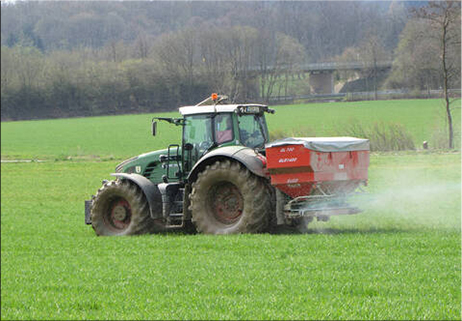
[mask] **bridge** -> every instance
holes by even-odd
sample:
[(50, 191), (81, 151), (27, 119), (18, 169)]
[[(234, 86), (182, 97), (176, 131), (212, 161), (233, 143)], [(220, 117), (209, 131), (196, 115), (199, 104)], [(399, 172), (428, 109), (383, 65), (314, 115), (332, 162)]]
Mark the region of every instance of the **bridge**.
[[(314, 63), (304, 64), (300, 66), (299, 70), (305, 73), (309, 73), (310, 77), (309, 79), (311, 92), (314, 94), (335, 94), (334, 85), (334, 71), (345, 71), (349, 70), (358, 71), (375, 68), (381, 72), (392, 68), (392, 61), (380, 61), (376, 62), (374, 68), (371, 63), (367, 63), (358, 61), (356, 62), (348, 62), (344, 63), (336, 62)], [(258, 73), (259, 69), (256, 65), (250, 70)], [(272, 65), (267, 70), (273, 70)]]
[(371, 63), (357, 62), (340, 63), (338, 62), (316, 63), (301, 65), (301, 71), (311, 74), (309, 79), (311, 91), (315, 94), (335, 94), (334, 85), (334, 71), (343, 71), (350, 70), (359, 71), (367, 69), (375, 68), (380, 71), (384, 71), (390, 69), (392, 66), (392, 61), (380, 61), (372, 65)]
[[(335, 62), (315, 63), (305, 64), (300, 67), (305, 72), (323, 72), (339, 70), (363, 70), (367, 68), (371, 68), (373, 66), (369, 63), (357, 61), (358, 62), (347, 62), (345, 63)], [(382, 69), (387, 69), (392, 67), (392, 61), (380, 61), (375, 64), (375, 68)]]

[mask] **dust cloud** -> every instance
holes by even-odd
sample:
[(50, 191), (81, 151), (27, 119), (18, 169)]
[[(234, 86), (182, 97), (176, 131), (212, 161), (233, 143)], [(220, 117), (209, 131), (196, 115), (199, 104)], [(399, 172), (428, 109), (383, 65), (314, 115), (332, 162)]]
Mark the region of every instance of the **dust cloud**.
[(384, 186), (380, 188), (380, 181), (375, 182), (363, 195), (359, 195), (352, 197), (349, 203), (362, 209), (364, 212), (358, 215), (370, 215), (378, 224), (382, 223), (387, 226), (394, 225), (398, 227), (435, 227), (460, 228), (461, 220), (461, 182), (438, 180), (426, 180), (421, 178), (409, 177), (403, 176), (400, 180), (388, 185), (386, 180)]
[(348, 205), (358, 207), (363, 212), (353, 215), (332, 216), (328, 222), (319, 222), (315, 219), (311, 222), (307, 218), (304, 225), (298, 228), (298, 233), (339, 233), (418, 230), (434, 229), (461, 231), (461, 183), (456, 181), (458, 176), (447, 175), (452, 177), (446, 180), (440, 177), (436, 179), (430, 174), (418, 172), (391, 174), (384, 173), (378, 177), (371, 177), (369, 181), (370, 185), (357, 193), (348, 198)]

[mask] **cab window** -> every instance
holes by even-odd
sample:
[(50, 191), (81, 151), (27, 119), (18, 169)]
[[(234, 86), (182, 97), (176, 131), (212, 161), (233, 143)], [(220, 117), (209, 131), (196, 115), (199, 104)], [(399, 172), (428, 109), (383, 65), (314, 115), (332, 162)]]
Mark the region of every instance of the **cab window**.
[(219, 114), (215, 116), (215, 140), (218, 146), (219, 145), (233, 140), (233, 136), (232, 116), (229, 112), (225, 114)]
[(240, 140), (243, 145), (252, 148), (264, 148), (264, 144), (267, 142), (267, 129), (266, 124), (264, 118), (257, 114), (244, 114), (239, 116), (239, 128)]

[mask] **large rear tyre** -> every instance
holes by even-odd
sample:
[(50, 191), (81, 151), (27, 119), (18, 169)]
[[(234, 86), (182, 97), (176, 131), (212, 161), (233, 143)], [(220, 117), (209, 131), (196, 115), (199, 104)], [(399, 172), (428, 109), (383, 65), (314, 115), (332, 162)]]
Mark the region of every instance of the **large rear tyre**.
[(118, 235), (131, 235), (148, 233), (160, 231), (160, 227), (150, 216), (149, 207), (145, 196), (139, 187), (127, 180), (119, 180), (105, 182), (98, 191), (93, 200), (91, 214), (92, 226), (97, 235), (109, 236)]
[(216, 162), (212, 165), (206, 166), (205, 170), (198, 174), (198, 178), (192, 186), (191, 201), (190, 209), (192, 213), (192, 220), (195, 224), (198, 232), (209, 234), (224, 234), (255, 233), (263, 231), (267, 228), (271, 212), (271, 196), (266, 182), (261, 178), (256, 176), (238, 163), (227, 160)]

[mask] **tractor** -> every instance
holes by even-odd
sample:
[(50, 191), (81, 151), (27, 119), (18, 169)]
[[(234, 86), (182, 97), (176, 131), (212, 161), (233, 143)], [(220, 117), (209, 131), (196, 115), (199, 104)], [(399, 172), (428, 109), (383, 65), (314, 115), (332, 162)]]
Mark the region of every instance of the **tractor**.
[(165, 149), (146, 153), (126, 160), (116, 166), (113, 181), (103, 181), (102, 186), (90, 200), (85, 201), (85, 223), (91, 224), (97, 235), (129, 235), (164, 232), (174, 229), (210, 234), (262, 233), (278, 226), (303, 227), (314, 219), (325, 221), (333, 215), (353, 214), (361, 212), (358, 208), (348, 204), (348, 198), (361, 186), (367, 184), (369, 159), (369, 140), (347, 137), (324, 138), (320, 137), (286, 138), (270, 142), (265, 113), (275, 114), (274, 110), (263, 104), (225, 104), (226, 96), (214, 94), (195, 106), (179, 107), (181, 118), (153, 117), (152, 122), (152, 135), (156, 137), (158, 122), (166, 122), (182, 128), (182, 144), (171, 144)]

